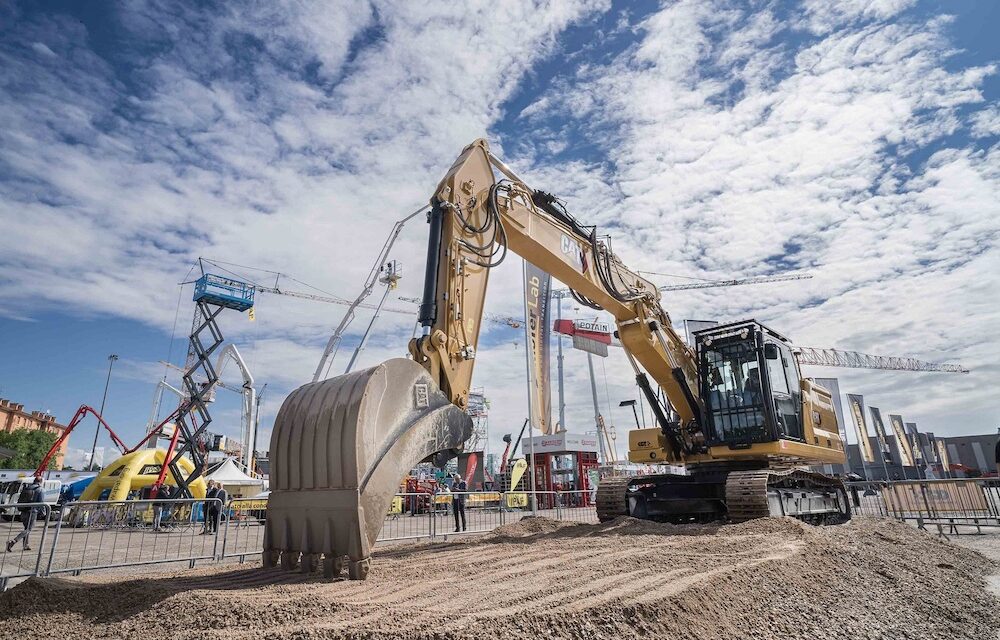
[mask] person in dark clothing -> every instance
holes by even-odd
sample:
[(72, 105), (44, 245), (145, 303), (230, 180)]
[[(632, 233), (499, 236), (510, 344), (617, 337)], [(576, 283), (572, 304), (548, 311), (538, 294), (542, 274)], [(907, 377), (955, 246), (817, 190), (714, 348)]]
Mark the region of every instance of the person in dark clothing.
[(215, 520), (216, 504), (214, 500), (217, 497), (218, 491), (215, 481), (209, 479), (208, 486), (206, 495), (205, 510), (204, 529), (202, 534), (208, 534), (213, 531), (212, 527)]
[[(172, 509), (171, 503), (165, 502), (156, 502), (153, 506), (154, 520), (153, 525), (154, 531), (160, 531), (163, 527), (163, 521), (169, 521)], [(158, 489), (156, 501), (164, 501), (174, 497), (174, 491), (170, 485), (163, 485)]]
[(453, 494), (453, 509), (455, 520), (455, 532), (460, 532), (459, 521), (461, 518), (461, 531), (466, 531), (466, 524), (465, 505), (466, 497), (465, 493), (468, 489), (467, 484), (458, 473), (456, 474), (452, 488)]
[(222, 484), (217, 482), (217, 489), (215, 497), (221, 502), (216, 504), (214, 516), (212, 524), (213, 526), (213, 532), (218, 530), (219, 525), (226, 508), (226, 504), (228, 500), (228, 493)]
[(44, 493), (42, 489), (42, 482), (40, 477), (35, 477), (33, 483), (22, 490), (18, 498), (18, 504), (25, 504), (38, 503), (37, 506), (26, 506), (18, 507), (23, 530), (6, 544), (6, 551), (10, 552), (18, 540), (22, 541), (24, 551), (30, 551), (29, 540), (29, 535), (34, 525), (38, 513), (45, 513), (45, 508), (39, 504), (44, 502)]

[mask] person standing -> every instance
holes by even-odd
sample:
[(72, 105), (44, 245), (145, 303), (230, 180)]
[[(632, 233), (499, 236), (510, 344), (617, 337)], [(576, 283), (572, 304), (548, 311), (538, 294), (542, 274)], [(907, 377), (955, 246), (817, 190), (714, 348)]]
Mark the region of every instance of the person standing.
[(34, 525), (38, 513), (44, 513), (47, 509), (41, 504), (44, 500), (44, 493), (42, 489), (42, 481), (40, 477), (35, 477), (32, 484), (25, 487), (21, 492), (18, 498), (18, 504), (26, 505), (35, 503), (33, 506), (24, 506), (18, 507), (23, 530), (14, 538), (7, 543), (5, 551), (10, 552), (16, 543), (21, 540), (25, 551), (30, 551), (29, 540), (29, 535)]
[(217, 488), (215, 496), (220, 502), (216, 503), (213, 521), (213, 532), (217, 531), (222, 517), (227, 508), (228, 493), (221, 483), (217, 483), (215, 488)]
[(460, 532), (459, 521), (461, 518), (461, 531), (466, 531), (466, 525), (465, 502), (466, 498), (467, 484), (459, 474), (455, 474), (453, 486), (453, 508), (455, 520), (455, 532)]
[(162, 530), (162, 523), (164, 519), (169, 520), (171, 505), (165, 501), (171, 498), (173, 494), (170, 485), (164, 485), (158, 489), (156, 501), (153, 504), (153, 512), (154, 516), (153, 527), (154, 532)]
[(202, 534), (206, 534), (211, 533), (211, 527), (214, 520), (214, 515), (216, 508), (216, 504), (213, 499), (217, 497), (218, 489), (214, 480), (208, 480), (205, 505), (204, 528)]

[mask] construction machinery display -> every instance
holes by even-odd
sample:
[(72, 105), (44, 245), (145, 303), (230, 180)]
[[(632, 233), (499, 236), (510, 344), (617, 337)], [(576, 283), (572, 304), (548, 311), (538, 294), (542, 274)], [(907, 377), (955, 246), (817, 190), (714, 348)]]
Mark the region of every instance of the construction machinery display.
[[(424, 459), (442, 463), (458, 454), (473, 431), (467, 409), (490, 270), (513, 251), (567, 285), (578, 304), (612, 314), (623, 348), (658, 422), (655, 428), (634, 430), (629, 437), (629, 460), (687, 466), (687, 474), (660, 474), (603, 482), (598, 492), (598, 516), (603, 520), (621, 515), (679, 521), (788, 515), (814, 521), (839, 522), (851, 517), (842, 481), (799, 468), (803, 465), (844, 462), (844, 450), (829, 392), (801, 375), (788, 339), (753, 320), (698, 331), (696, 348), (690, 348), (674, 330), (657, 286), (624, 265), (595, 227), (582, 225), (550, 194), (532, 189), (491, 152), (483, 139), (465, 148), (431, 197), (426, 272), (418, 319), (422, 331), (409, 342), (410, 359), (392, 359), (375, 367), (303, 386), (289, 395), (276, 418), (271, 440), (271, 491), (263, 552), (263, 565), (310, 571), (322, 560), (326, 576), (338, 575), (346, 564), (351, 579), (366, 578), (372, 546), (404, 472)], [(661, 402), (653, 386), (660, 387), (668, 402)]]

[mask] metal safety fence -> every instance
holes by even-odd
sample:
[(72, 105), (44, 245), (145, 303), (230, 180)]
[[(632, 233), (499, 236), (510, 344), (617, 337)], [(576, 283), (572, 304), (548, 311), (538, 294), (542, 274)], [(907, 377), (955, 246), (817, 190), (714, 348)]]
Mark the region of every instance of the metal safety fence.
[(855, 514), (891, 518), (906, 522), (911, 522), (923, 530), (928, 525), (935, 526), (939, 533), (968, 533), (972, 527), (980, 534), (983, 527), (1000, 527), (1000, 481), (993, 479), (942, 479), (938, 480), (912, 480), (884, 482), (849, 482), (847, 486), (852, 509)]
[(223, 513), (222, 504), (218, 499), (172, 499), (166, 500), (91, 501), (68, 503), (60, 510), (50, 547), (44, 575), (67, 573), (78, 575), (84, 571), (131, 566), (178, 562), (186, 562), (193, 567), (198, 560), (215, 560), (218, 550), (220, 519)]
[(42, 564), (42, 553), (49, 535), (50, 519), (53, 510), (47, 503), (22, 503), (17, 505), (17, 510), (13, 516), (5, 516), (0, 524), (0, 541), (4, 545), (3, 552), (0, 556), (0, 591), (5, 590), (12, 579), (38, 575), (44, 568)]
[[(19, 513), (13, 521), (0, 523), (0, 542), (11, 549), (0, 556), (0, 590), (6, 589), (14, 579), (136, 566), (184, 562), (193, 567), (197, 562), (260, 557), (267, 514), (267, 499), (236, 498), (224, 505), (217, 499), (186, 499), (71, 502), (55, 508), (43, 503), (18, 505)], [(401, 493), (394, 496), (376, 543), (410, 540), (445, 540), (457, 535), (482, 534), (532, 515), (577, 522), (597, 522), (593, 491), (534, 492), (442, 492), (436, 493)]]
[[(450, 537), (490, 532), (500, 526), (516, 522), (525, 516), (536, 515), (553, 519), (597, 523), (593, 491), (551, 492), (512, 492), (480, 491), (475, 492), (417, 492), (399, 493), (394, 496), (376, 542), (387, 542), (411, 540), (446, 540)], [(267, 500), (252, 499), (233, 499), (229, 504), (223, 527), (220, 558), (237, 558), (243, 561), (248, 556), (256, 556), (262, 549)]]

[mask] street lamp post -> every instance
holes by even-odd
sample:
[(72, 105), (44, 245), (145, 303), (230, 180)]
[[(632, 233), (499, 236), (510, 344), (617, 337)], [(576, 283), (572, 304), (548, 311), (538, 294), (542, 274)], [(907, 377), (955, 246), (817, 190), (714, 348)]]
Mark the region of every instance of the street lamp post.
[[(119, 356), (115, 354), (108, 355), (109, 366), (103, 395), (99, 413), (101, 418), (104, 419), (104, 412), (109, 386), (111, 374), (114, 362), (118, 360)], [(95, 465), (94, 460), (96, 452), (96, 447), (101, 427), (100, 420), (98, 420), (90, 458), (90, 470), (94, 470)]]
[(620, 402), (619, 406), (622, 407), (629, 406), (632, 408), (635, 419), (637, 429), (645, 427), (644, 420), (642, 427), (640, 427), (638, 415), (636, 409), (636, 399), (631, 399), (629, 400), (625, 400)]

